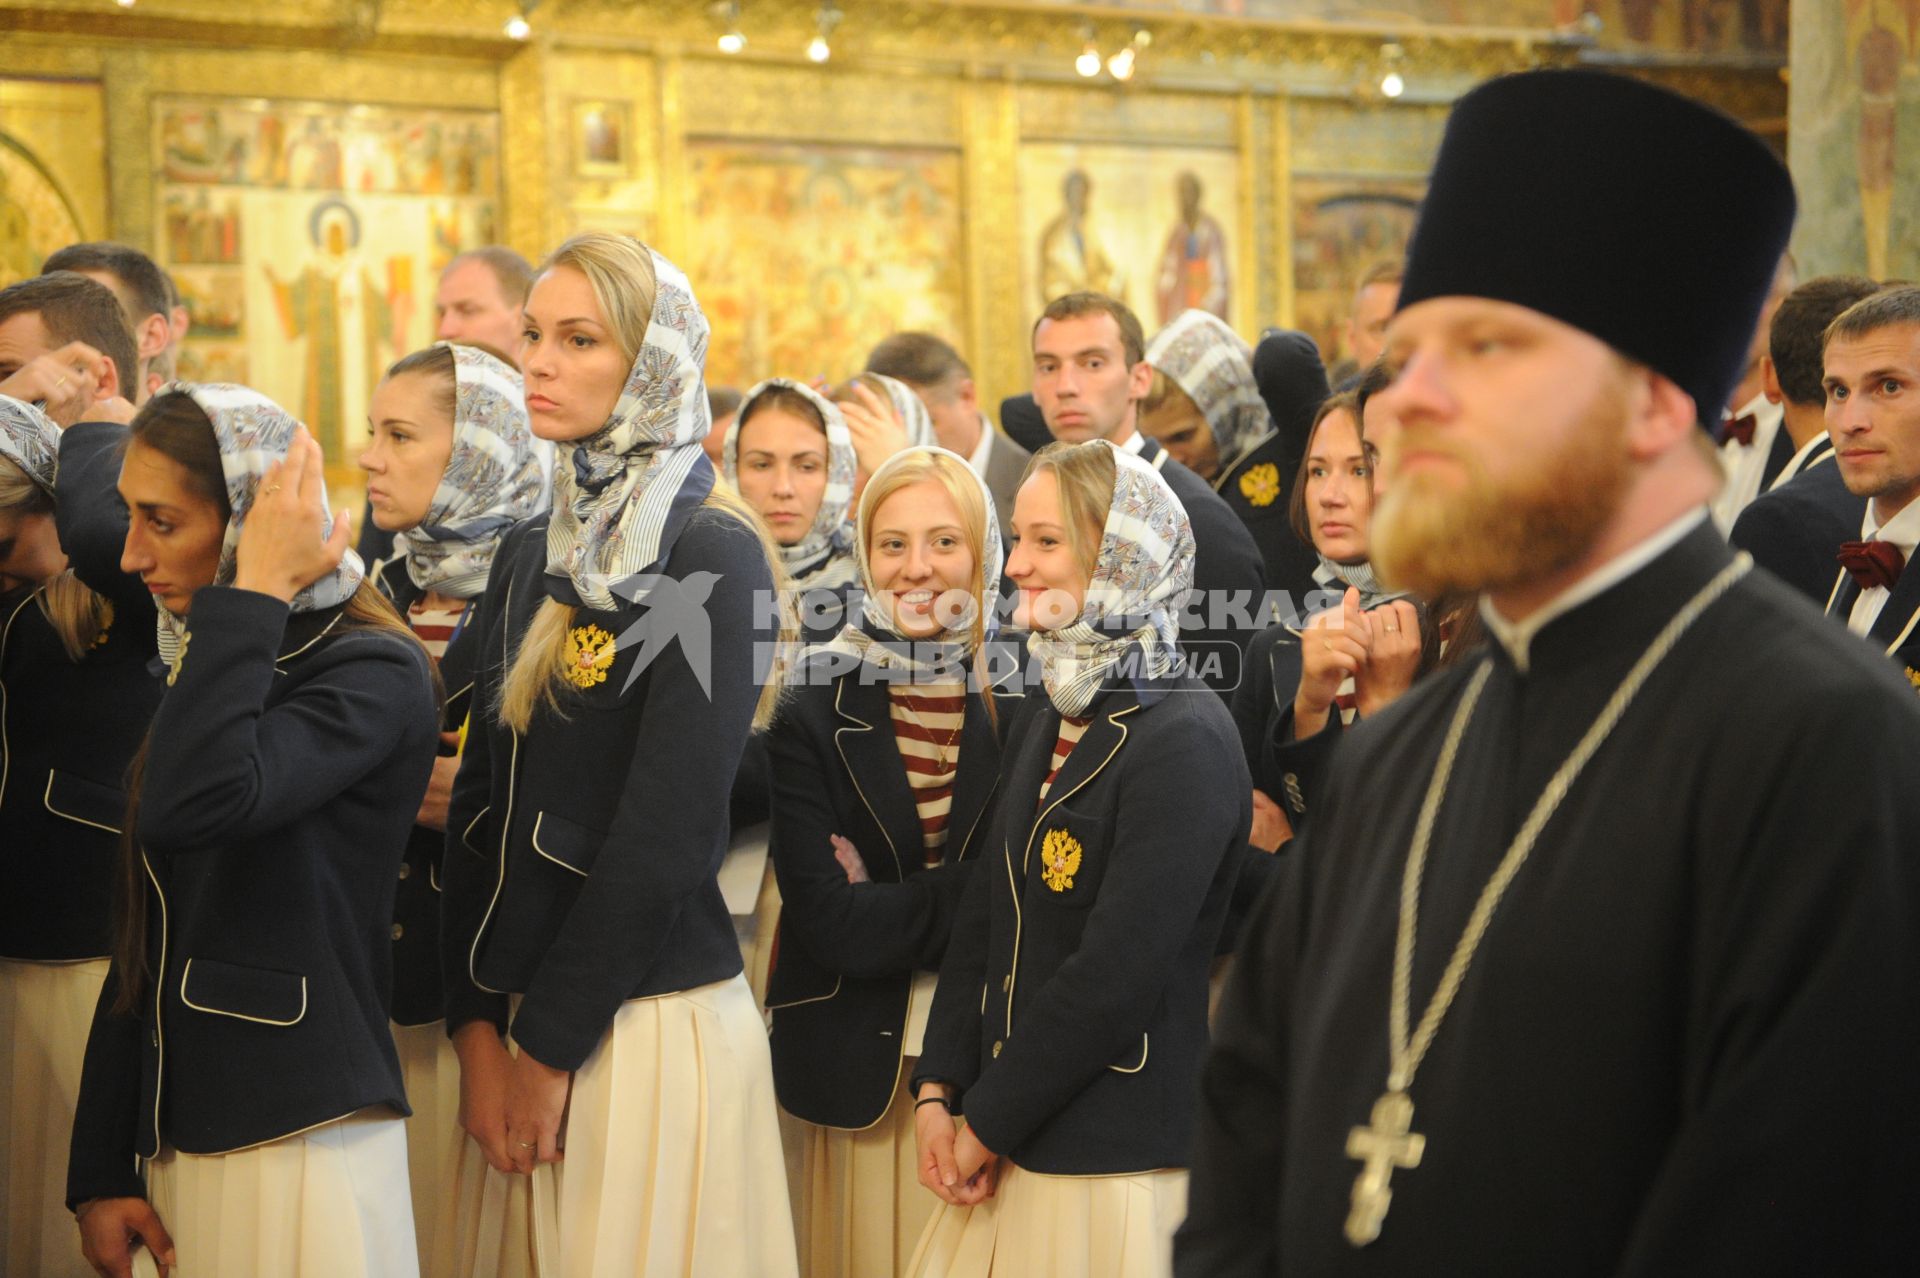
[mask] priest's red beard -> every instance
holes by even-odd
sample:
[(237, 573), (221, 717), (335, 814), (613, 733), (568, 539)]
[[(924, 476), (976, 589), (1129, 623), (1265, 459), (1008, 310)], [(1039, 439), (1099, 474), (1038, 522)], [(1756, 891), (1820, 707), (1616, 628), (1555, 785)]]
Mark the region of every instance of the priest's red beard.
[(1443, 453), (1455, 459), (1462, 472), (1427, 469), (1394, 476), (1372, 520), (1370, 558), (1383, 581), (1429, 599), (1453, 593), (1475, 593), (1529, 583), (1568, 566), (1587, 551), (1619, 506), (1631, 476), (1623, 440), (1626, 402), (1622, 389), (1610, 382), (1599, 391), (1581, 420), (1547, 452), (1533, 451), (1523, 437), (1516, 445), (1515, 468), (1500, 477), (1491, 475), (1473, 454), (1453, 447), (1442, 434), (1431, 438), (1419, 427), (1404, 429), (1398, 447)]

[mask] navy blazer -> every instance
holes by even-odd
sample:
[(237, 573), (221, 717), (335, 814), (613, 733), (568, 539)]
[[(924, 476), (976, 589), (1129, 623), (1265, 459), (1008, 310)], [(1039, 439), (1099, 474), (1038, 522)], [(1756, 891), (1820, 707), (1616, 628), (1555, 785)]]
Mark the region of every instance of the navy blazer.
[(1188, 514), (1195, 541), (1193, 589), (1197, 592), (1189, 609), (1183, 610), (1181, 642), (1195, 673), (1223, 699), (1229, 699), (1243, 677), (1246, 645), (1262, 625), (1261, 605), (1268, 583), (1264, 559), (1252, 533), (1218, 493), (1197, 474), (1171, 457), (1157, 442), (1142, 435), (1139, 457), (1157, 470)]
[[(444, 1017), (440, 948), (441, 880), (442, 857), (446, 841), (445, 832), (415, 824), (399, 869), (392, 933), (392, 1020), (403, 1027), (430, 1024)], [(483, 599), (471, 598), (437, 667), (445, 689), (441, 731), (457, 733), (471, 709), (482, 622)], [(402, 559), (381, 560), (369, 571), (369, 578), (405, 620), (412, 605), (426, 594), (411, 580)]]
[[(1865, 638), (1902, 668), (1910, 684), (1920, 693), (1920, 572), (1910, 566), (1900, 577)], [(1836, 569), (1836, 576), (1824, 611), (1843, 625), (1847, 625), (1854, 603), (1862, 592), (1845, 569)], [(1857, 524), (1852, 537), (1857, 539), (1860, 531)]]
[[(681, 592), (614, 614), (577, 609), (572, 632), (590, 645), (631, 635), (587, 686), (561, 689), (559, 712), (542, 705), (524, 737), (502, 725), (494, 712), (474, 714), (452, 798), (443, 871), (442, 957), (449, 1033), (476, 1019), (507, 1031), (508, 993), (524, 994), (511, 1028), (520, 1047), (553, 1068), (575, 1070), (601, 1041), (623, 1001), (709, 985), (742, 972), (739, 944), (716, 878), (729, 840), (729, 796), (761, 691), (755, 665), (778, 641), (777, 611), (764, 606), (774, 587), (757, 534), (728, 512), (703, 507), (689, 519), (660, 572)], [(487, 587), (474, 707), (496, 708), (506, 661), (546, 598), (546, 514), (518, 524), (502, 542)], [(669, 635), (647, 629), (652, 617), (699, 627)]]
[(1849, 492), (1830, 448), (1811, 459), (1805, 468), (1779, 488), (1762, 494), (1741, 511), (1729, 534), (1730, 544), (1751, 554), (1755, 562), (1819, 605), (1825, 605), (1836, 586), (1838, 549), (1842, 542), (1859, 539), (1868, 499)]
[[(1298, 459), (1287, 457), (1283, 437), (1274, 433), (1219, 474), (1211, 485), (1251, 534), (1263, 559), (1267, 586), (1286, 593), (1295, 611), (1304, 616), (1309, 596), (1322, 589), (1312, 576), (1319, 562), (1316, 550), (1300, 539), (1289, 517), (1290, 493), (1297, 473)], [(1256, 623), (1269, 618), (1255, 617)]]
[[(771, 853), (783, 900), (778, 945), (766, 996), (773, 1017), (771, 1042), (776, 1089), (783, 1108), (810, 1123), (849, 1129), (869, 1127), (885, 1114), (897, 1089), (911, 987), (916, 970), (938, 970), (974, 855), (986, 842), (986, 819), (999, 782), (1000, 744), (980, 694), (967, 695), (943, 865), (926, 868), (921, 822), (893, 732), (888, 686), (864, 663), (860, 668), (795, 689), (769, 739), (774, 795)], [(851, 885), (834, 855), (829, 835), (852, 841), (866, 865), (871, 882)]]
[(438, 718), (431, 669), (417, 643), (386, 631), (342, 627), (342, 608), (296, 615), (279, 599), (252, 591), (207, 586), (195, 594), (187, 635), (153, 725), (135, 829), (146, 883), (147, 963), (154, 980), (133, 1015), (111, 1012), (122, 974), (110, 969), (88, 1040), (68, 1175), (68, 1202), (144, 1193), (134, 1157), (152, 1157), (162, 1146), (198, 1154), (226, 1152), (276, 1139), (380, 1104), (408, 1113), (387, 1015), (389, 928), (400, 860), (430, 769)]
[(75, 544), (74, 575), (104, 598), (111, 609), (105, 625), (78, 663), (71, 659), (43, 609), (43, 590), (19, 591), (0, 601), (0, 957), (46, 961), (100, 958), (110, 953), (111, 884), (126, 812), (126, 770), (145, 735), (164, 687), (151, 661), (155, 650), (155, 604), (139, 578), (118, 570), (125, 515), (117, 494), (119, 427), (93, 424), (62, 432), (56, 527)]
[(1208, 975), (1251, 826), (1250, 782), (1228, 710), (1189, 675), (1140, 686), (1113, 682), (1094, 697), (1088, 727), (1040, 801), (1061, 718), (1045, 695), (1029, 695), (1010, 730), (1004, 779), (985, 851), (992, 872), (972, 875), (955, 922), (914, 1083), (938, 1079), (958, 1088), (960, 1108), (986, 1147), (1028, 1170), (1059, 1175), (1119, 1174), (1186, 1165), (1194, 1129), (1199, 1069), (1207, 1044)]

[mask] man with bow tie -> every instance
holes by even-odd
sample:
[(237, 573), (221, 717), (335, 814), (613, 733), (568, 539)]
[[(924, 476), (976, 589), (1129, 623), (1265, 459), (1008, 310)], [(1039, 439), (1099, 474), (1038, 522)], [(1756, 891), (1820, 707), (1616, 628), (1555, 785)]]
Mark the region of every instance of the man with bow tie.
[(1722, 532), (1729, 531), (1742, 510), (1769, 487), (1794, 456), (1796, 446), (1783, 427), (1783, 405), (1766, 394), (1765, 369), (1772, 317), (1795, 284), (1796, 270), (1791, 255), (1783, 255), (1775, 271), (1770, 291), (1761, 311), (1740, 382), (1734, 388), (1729, 402), (1739, 406), (1724, 413), (1717, 436), (1726, 481), (1711, 506), (1715, 520)]
[(1920, 536), (1920, 424), (1920, 287), (1902, 286), (1878, 293), (1844, 311), (1827, 330), (1825, 352), (1826, 419), (1843, 480), (1854, 495), (1868, 498), (1860, 539), (1840, 547), (1840, 568), (1826, 610), (1900, 661), (1920, 689), (1920, 640), (1915, 634), (1920, 618), (1920, 573), (1906, 570)]

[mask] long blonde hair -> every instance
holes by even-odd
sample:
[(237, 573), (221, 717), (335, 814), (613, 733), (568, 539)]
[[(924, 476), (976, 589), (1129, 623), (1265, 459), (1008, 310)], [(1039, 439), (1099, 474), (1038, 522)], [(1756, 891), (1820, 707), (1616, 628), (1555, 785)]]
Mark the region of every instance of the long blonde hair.
[[(566, 240), (540, 265), (535, 279), (559, 267), (573, 267), (587, 278), (616, 345), (629, 367), (642, 349), (656, 299), (657, 279), (649, 248), (626, 236), (589, 232)], [(576, 607), (544, 599), (516, 646), (499, 694), (498, 721), (519, 734), (527, 731), (537, 710), (543, 705), (556, 714), (565, 714), (559, 697), (566, 684), (568, 638), (577, 614)], [(756, 535), (777, 596), (786, 599), (786, 579), (777, 544), (758, 514), (729, 486), (717, 482), (702, 505), (733, 517)], [(768, 671), (755, 712), (754, 726), (758, 731), (772, 724), (786, 679), (786, 662), (777, 660)], [(798, 639), (798, 621), (790, 605), (782, 604), (780, 633), (784, 651)]]
[(1032, 456), (1021, 484), (1044, 469), (1055, 474), (1068, 544), (1082, 570), (1091, 579), (1096, 568), (1117, 475), (1117, 465), (1112, 448), (1102, 440), (1092, 440), (1076, 444), (1059, 441), (1046, 445)]
[[(37, 594), (37, 604), (60, 640), (69, 660), (76, 663), (82, 660), (112, 619), (111, 603), (78, 580), (70, 567), (47, 580)], [(0, 456), (0, 509), (18, 516), (52, 516), (55, 508), (54, 499), (11, 460)]]

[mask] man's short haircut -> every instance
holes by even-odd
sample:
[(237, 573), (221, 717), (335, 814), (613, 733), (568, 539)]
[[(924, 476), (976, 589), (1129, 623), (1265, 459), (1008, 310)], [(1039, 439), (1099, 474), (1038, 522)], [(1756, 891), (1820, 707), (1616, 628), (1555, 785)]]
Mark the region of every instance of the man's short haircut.
[(1144, 358), (1146, 344), (1143, 329), (1137, 316), (1122, 302), (1105, 294), (1088, 291), (1080, 291), (1063, 295), (1049, 302), (1036, 321), (1030, 334), (1030, 343), (1041, 322), (1064, 320), (1102, 314), (1112, 317), (1120, 331), (1126, 367), (1131, 368)]
[(0, 324), (24, 313), (37, 313), (55, 348), (77, 341), (85, 343), (114, 362), (122, 396), (135, 401), (145, 389), (136, 385), (139, 368), (137, 350), (126, 314), (114, 292), (93, 279), (73, 271), (59, 270), (21, 281), (0, 290)]
[(1778, 307), (1770, 324), (1768, 348), (1783, 396), (1789, 402), (1806, 407), (1820, 407), (1825, 402), (1823, 356), (1826, 330), (1833, 321), (1854, 305), (1880, 291), (1882, 285), (1867, 276), (1833, 275), (1815, 278), (1788, 293)]
[(1822, 346), (1823, 350), (1837, 340), (1854, 340), (1884, 328), (1900, 326), (1920, 327), (1920, 287), (1910, 285), (1881, 290), (1847, 308), (1833, 320), (1825, 330)]
[(716, 422), (737, 412), (743, 400), (743, 394), (738, 388), (709, 386), (706, 391), (711, 421)]
[(1397, 287), (1404, 281), (1405, 261), (1399, 257), (1376, 262), (1364, 272), (1355, 288), (1355, 295), (1369, 287), (1379, 284), (1391, 284)]
[(504, 300), (510, 308), (524, 306), (534, 277), (534, 269), (526, 259), (512, 249), (496, 245), (487, 245), (460, 253), (448, 264), (447, 271), (468, 260), (480, 262), (490, 270), (497, 282)]
[(157, 314), (170, 319), (175, 295), (166, 273), (146, 254), (130, 246), (107, 240), (70, 245), (57, 251), (46, 259), (41, 273), (95, 271), (107, 274), (120, 282), (122, 288), (115, 290), (116, 294), (124, 293), (130, 323), (137, 325), (150, 315)]
[(952, 380), (972, 378), (971, 369), (955, 348), (936, 335), (925, 332), (911, 331), (896, 333), (882, 340), (873, 350), (866, 363), (866, 371), (881, 374), (918, 388), (941, 386)]

